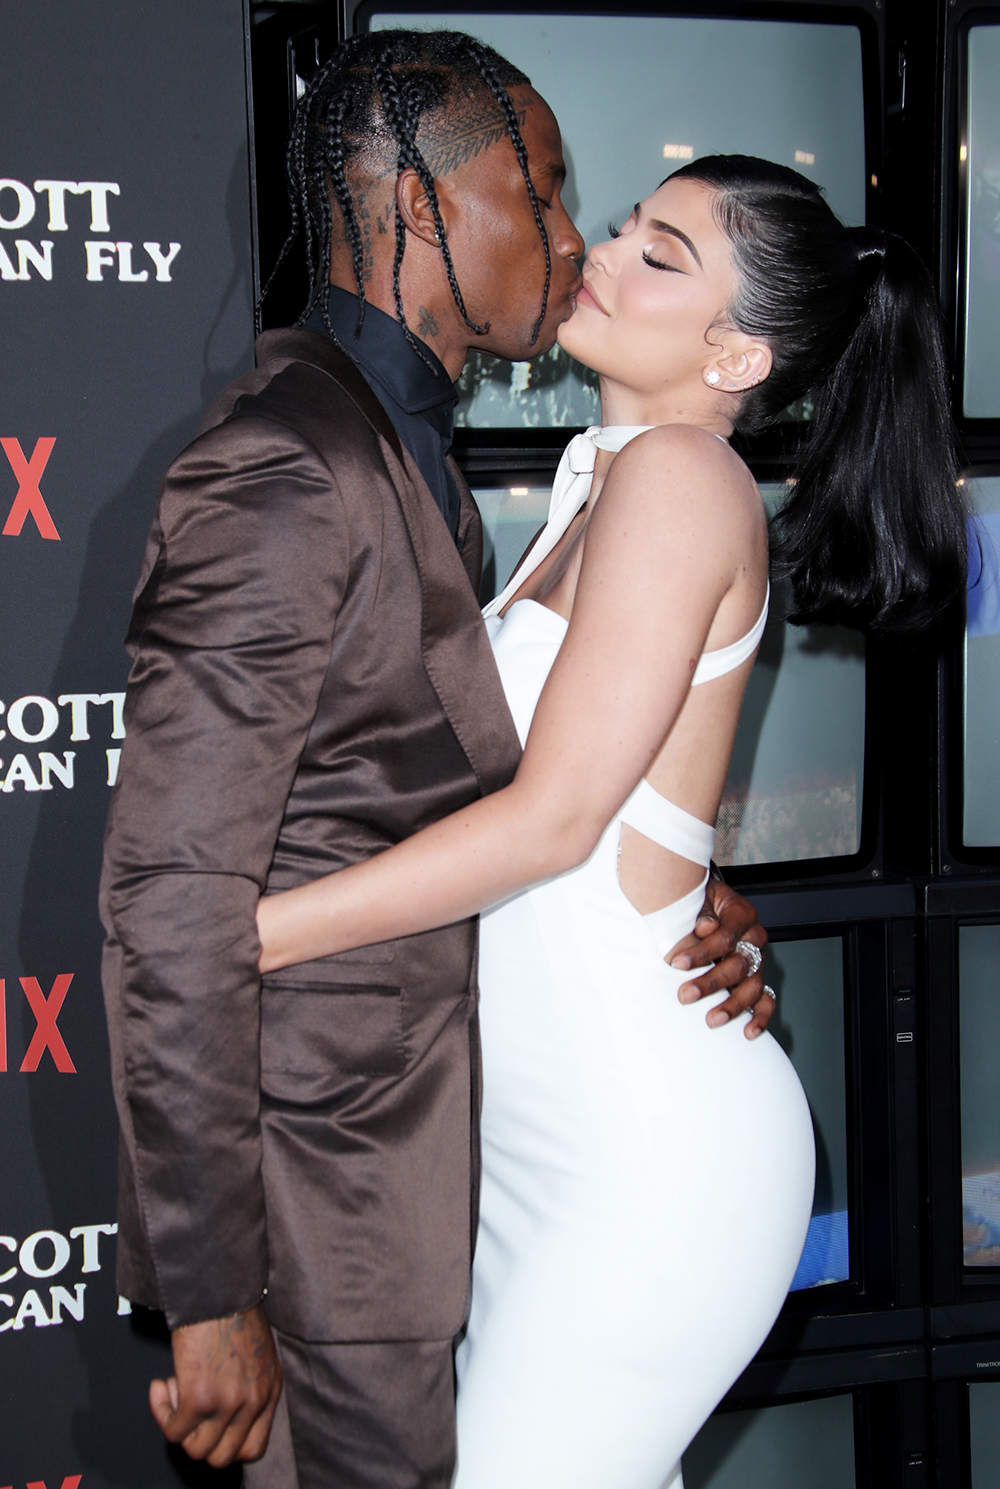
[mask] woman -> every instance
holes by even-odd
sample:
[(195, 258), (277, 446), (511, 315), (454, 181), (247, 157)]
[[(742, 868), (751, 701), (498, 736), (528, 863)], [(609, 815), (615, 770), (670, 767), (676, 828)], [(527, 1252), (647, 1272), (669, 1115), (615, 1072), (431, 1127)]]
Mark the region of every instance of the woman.
[[(714, 157), (677, 171), (588, 257), (575, 315), (560, 330), (560, 344), (601, 375), (603, 429), (566, 452), (546, 533), (490, 611), (494, 652), (525, 754), (513, 784), (366, 863), (260, 904), (264, 970), (428, 928), (483, 910), (481, 962), (484, 1080), (482, 1209), (468, 1333), (460, 1358), (458, 1489), (650, 1489), (679, 1484), (681, 1452), (768, 1333), (795, 1271), (812, 1207), (813, 1147), (808, 1107), (793, 1070), (772, 1038), (743, 1039), (744, 1020), (715, 1031), (673, 995), (686, 977), (662, 959), (695, 922), (741, 700), (767, 612), (768, 564), (766, 518), (753, 478), (726, 442), (735, 427), (754, 427), (811, 390), (817, 411), (797, 484), (776, 525), (778, 570), (791, 576), (799, 617), (856, 620), (884, 629), (920, 625), (944, 605), (962, 582), (964, 523), (951, 465), (946, 388), (931, 291), (917, 262), (901, 240), (841, 227), (813, 185), (792, 171), (743, 157)], [(771, 1263), (767, 1276), (743, 1276), (726, 1263), (737, 1235)]]

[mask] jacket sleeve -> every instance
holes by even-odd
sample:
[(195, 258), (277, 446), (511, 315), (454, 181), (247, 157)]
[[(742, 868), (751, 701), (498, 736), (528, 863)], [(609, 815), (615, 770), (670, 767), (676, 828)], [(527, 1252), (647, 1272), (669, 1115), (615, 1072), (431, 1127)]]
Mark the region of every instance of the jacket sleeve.
[(269, 869), (286, 802), (323, 686), (350, 564), (348, 521), (334, 476), (313, 447), (280, 423), (239, 417), (200, 437), (171, 467), (164, 485), (130, 633), (134, 661), (126, 702), (126, 736), (105, 846), (101, 910), (108, 936), (106, 986), (116, 1098), (161, 1303), (171, 1327), (242, 1310), (257, 1303), (266, 1287), (267, 1261), (261, 1169), (259, 1044), (260, 998), (255, 908)]

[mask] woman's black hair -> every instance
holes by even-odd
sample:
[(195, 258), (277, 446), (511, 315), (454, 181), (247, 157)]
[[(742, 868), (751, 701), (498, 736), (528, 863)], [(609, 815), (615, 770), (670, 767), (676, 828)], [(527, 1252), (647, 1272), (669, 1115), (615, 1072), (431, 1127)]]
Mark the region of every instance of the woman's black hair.
[(905, 239), (878, 229), (844, 227), (814, 183), (791, 169), (749, 156), (714, 156), (691, 162), (672, 175), (701, 182), (715, 191), (714, 215), (731, 243), (740, 284), (727, 315), (736, 329), (765, 341), (772, 351), (773, 368), (763, 383), (742, 395), (735, 427), (755, 432), (795, 401), (810, 394), (814, 413), (790, 494), (771, 523), (772, 570), (792, 582), (795, 621), (844, 622), (887, 633), (917, 630), (938, 616), (962, 589), (967, 574), (966, 505), (957, 482), (949, 384), (937, 305), (928, 272)]
[[(483, 95), (492, 96), (515, 151), (545, 251), (546, 275), (540, 311), (530, 340), (536, 341), (547, 309), (551, 270), (550, 249), (509, 87), (529, 84), (529, 79), (496, 51), (462, 32), (420, 32), (397, 29), (360, 34), (345, 41), (314, 76), (296, 111), (286, 158), (292, 225), (261, 298), (261, 302), (298, 234), (303, 235), (309, 284), (308, 300), (298, 323), (302, 324), (318, 303), (332, 335), (328, 309), (334, 198), (351, 251), (359, 309), (357, 327), (360, 332), (365, 310), (365, 250), (354, 191), (348, 176), (349, 164), (368, 147), (395, 154), (396, 171), (414, 168), (427, 195), (454, 300), (466, 323), (477, 336), (487, 333), (490, 324), (478, 325), (468, 315), (452, 261), (430, 166), (416, 140), (424, 116), (442, 112), (456, 125), (482, 112)], [(426, 354), (406, 322), (399, 285), (400, 270), (405, 250), (406, 228), (396, 212), (393, 290), (398, 319), (412, 347), (427, 362)]]

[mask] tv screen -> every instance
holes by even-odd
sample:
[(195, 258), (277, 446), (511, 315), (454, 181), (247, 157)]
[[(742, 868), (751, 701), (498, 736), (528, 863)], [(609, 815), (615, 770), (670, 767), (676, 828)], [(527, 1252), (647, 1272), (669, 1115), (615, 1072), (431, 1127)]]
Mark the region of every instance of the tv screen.
[(980, 1268), (1000, 1268), (1000, 1102), (997, 1071), (1000, 1066), (1000, 1041), (996, 1016), (997, 969), (1000, 965), (1000, 925), (979, 924), (959, 926), (959, 977), (963, 1239), (965, 1266)]
[(764, 973), (777, 994), (777, 1008), (769, 1029), (789, 1057), (803, 1085), (812, 1113), (816, 1145), (816, 1187), (809, 1231), (791, 1292), (848, 1280), (851, 1274), (849, 1239), (849, 1183), (844, 995), (844, 942), (840, 935), (770, 943)]
[(965, 288), (963, 410), (969, 418), (1000, 418), (1000, 24), (977, 24), (968, 31), (966, 114), (962, 146), (966, 184), (962, 282)]
[(853, 1406), (851, 1394), (839, 1395), (752, 1410), (713, 1414), (684, 1455), (682, 1465), (684, 1489), (853, 1489), (856, 1483)]
[(997, 753), (1000, 740), (1000, 544), (1000, 476), (985, 476), (968, 480), (967, 485), (975, 515), (972, 520), (971, 533), (964, 678), (964, 844), (969, 847), (994, 847), (1000, 844), (1000, 794), (997, 790)]
[[(524, 71), (552, 107), (560, 123), (568, 171), (564, 199), (588, 244), (606, 239), (608, 220), (618, 223), (674, 169), (687, 160), (716, 152), (755, 154), (794, 167), (824, 186), (833, 209), (848, 223), (864, 222), (866, 178), (861, 35), (857, 24), (557, 12), (503, 15), (480, 11), (435, 11), (419, 8), (370, 9), (371, 29), (400, 26), (467, 31), (496, 48)], [(597, 421), (597, 379), (556, 349), (532, 363), (505, 363), (488, 356), (472, 356), (462, 377), (458, 423), (477, 429), (587, 426)], [(724, 95), (709, 81), (725, 79)]]
[(1000, 1382), (970, 1382), (969, 1389), (969, 1404), (972, 1489), (1000, 1489)]
[[(744, 702), (733, 756), (719, 816), (716, 858), (722, 865), (743, 866), (855, 855), (860, 850), (865, 732), (865, 645), (860, 634), (841, 628), (790, 626), (784, 620), (788, 596), (778, 588), (773, 594), (769, 621)], [(545, 483), (519, 484), (514, 479), (506, 486), (473, 484), (486, 529), (483, 602), (502, 589), (525, 547), (546, 518), (550, 487)], [(764, 501), (773, 506), (780, 498), (782, 486), (763, 487)]]

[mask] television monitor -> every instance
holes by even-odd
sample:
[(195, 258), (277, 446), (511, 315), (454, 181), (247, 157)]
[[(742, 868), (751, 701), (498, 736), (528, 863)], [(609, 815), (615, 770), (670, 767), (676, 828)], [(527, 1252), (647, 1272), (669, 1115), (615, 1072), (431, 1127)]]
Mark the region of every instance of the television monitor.
[[(823, 185), (833, 209), (848, 223), (865, 222), (867, 194), (878, 167), (866, 146), (865, 85), (866, 53), (875, 42), (874, 12), (859, 4), (839, 16), (827, 5), (812, 20), (725, 14), (639, 14), (583, 5), (538, 10), (449, 9), (431, 4), (380, 4), (368, 0), (355, 12), (355, 26), (462, 29), (491, 45), (523, 69), (554, 110), (561, 126), (568, 171), (564, 200), (588, 244), (606, 238), (608, 220), (619, 222), (671, 171), (689, 159), (712, 153), (751, 153), (792, 166)], [(486, 355), (473, 355), (462, 377), (458, 423), (483, 440), (487, 431), (503, 429), (537, 433), (584, 427), (598, 420), (597, 380), (556, 348), (531, 363), (504, 363)], [(705, 79), (725, 77), (725, 107)]]
[(948, 1345), (937, 1345), (931, 1349), (931, 1366), (934, 1380), (932, 1409), (938, 1489), (1000, 1489), (1000, 1340), (995, 1336)]
[(996, 988), (1000, 949), (1000, 883), (970, 879), (929, 885), (926, 895), (927, 923), (928, 1040), (927, 1120), (930, 1204), (929, 1208), (931, 1329), (938, 1338), (1000, 1332), (1000, 1104), (996, 1074), (1000, 1066), (1000, 1025), (996, 1017)]
[[(974, 514), (970, 524), (970, 554), (962, 678), (963, 706), (962, 754), (963, 758), (962, 847), (967, 850), (1000, 850), (1000, 794), (997, 790), (997, 751), (1000, 738), (1000, 474), (967, 474), (965, 482)], [(1000, 294), (1000, 260), (998, 256), (998, 298)]]
[[(862, 849), (866, 731), (866, 650), (863, 636), (842, 627), (800, 627), (787, 624), (788, 594), (781, 586), (774, 589), (769, 620), (747, 691), (718, 821), (716, 860), (735, 869), (784, 863), (797, 867), (809, 861), (856, 860)], [(502, 588), (530, 539), (546, 519), (550, 486), (535, 473), (530, 481), (514, 473), (504, 485), (471, 478), (486, 530), (483, 603)], [(766, 503), (774, 508), (784, 488), (773, 484), (762, 487)]]
[(971, 1484), (973, 1489), (1000, 1489), (1000, 1381), (973, 1381), (968, 1385)]
[(964, 200), (960, 255), (962, 384), (962, 411), (967, 419), (1000, 421), (1000, 24), (995, 15), (989, 20), (970, 17), (964, 36), (964, 103), (959, 146), (959, 164)]
[(790, 1290), (794, 1292), (846, 1281), (851, 1277), (849, 1229), (849, 1151), (845, 1014), (844, 941), (840, 934), (804, 939), (773, 941), (767, 951), (767, 977), (779, 1000), (769, 1029), (789, 1057), (803, 1085), (812, 1113), (816, 1146), (816, 1183), (812, 1217), (803, 1253)]
[(961, 924), (958, 929), (961, 1130), (963, 1259), (966, 1268), (991, 1269), (1000, 1282), (1000, 1095), (997, 1090), (1000, 1048), (997, 1019), (997, 970), (1000, 965), (1000, 924)]
[(739, 1411), (717, 1413), (710, 1417), (682, 1458), (684, 1489), (854, 1489), (857, 1482), (855, 1467), (854, 1397), (850, 1392)]

